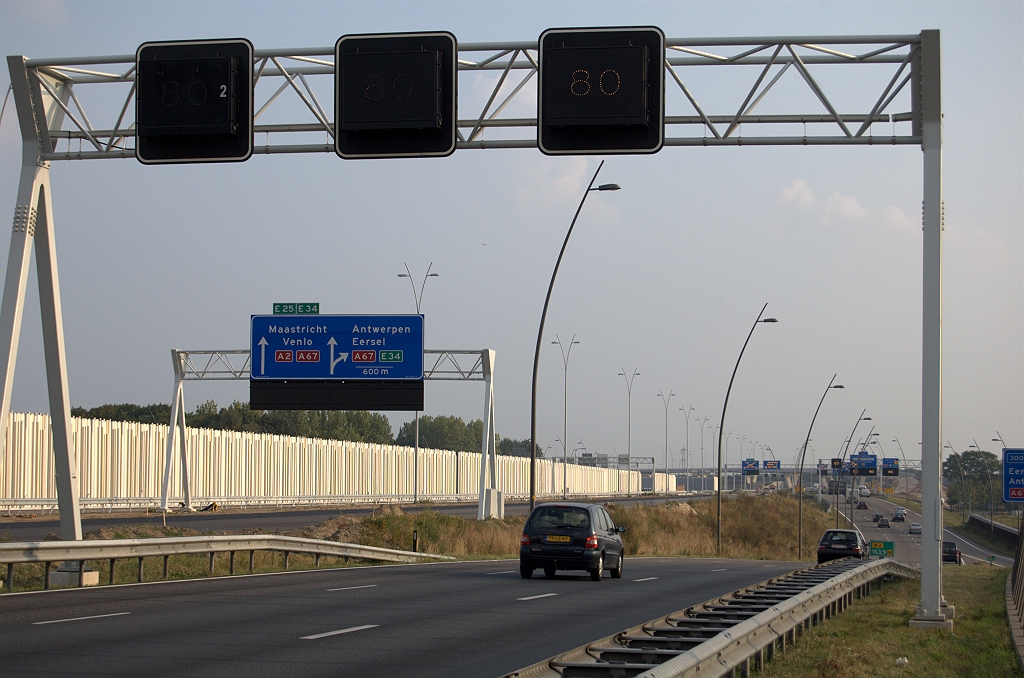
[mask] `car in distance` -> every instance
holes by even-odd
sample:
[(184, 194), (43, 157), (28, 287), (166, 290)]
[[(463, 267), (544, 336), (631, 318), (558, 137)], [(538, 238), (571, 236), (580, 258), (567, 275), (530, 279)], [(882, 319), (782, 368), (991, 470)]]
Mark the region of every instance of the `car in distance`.
[(897, 511), (893, 513), (892, 522), (905, 522), (905, 513)]
[(856, 509), (861, 510), (867, 510), (868, 508), (867, 502), (862, 500), (862, 501), (857, 502)]
[(920, 523), (911, 523), (908, 530), (908, 534), (918, 534), (918, 535), (922, 534), (922, 529)]
[(872, 522), (878, 522), (886, 516), (883, 513), (877, 512), (875, 513), (874, 513), (872, 518)]
[(526, 520), (521, 537), (520, 554), (520, 574), (522, 578), (531, 578), (535, 569), (542, 569), (547, 577), (553, 577), (557, 570), (586, 570), (593, 581), (601, 581), (604, 569), (608, 569), (613, 578), (621, 578), (623, 570), (624, 552), (621, 534), (625, 531), (625, 527), (616, 527), (611, 517), (603, 507), (593, 504), (564, 502), (540, 504), (534, 509)]
[(883, 517), (879, 519), (877, 523), (877, 527), (882, 528), (889, 528), (891, 527), (889, 519), (883, 516)]
[(942, 562), (950, 562), (958, 564), (962, 564), (962, 555), (956, 543), (952, 541), (942, 541)]
[(817, 560), (819, 564), (833, 560), (847, 557), (864, 558), (868, 557), (869, 551), (868, 544), (859, 530), (839, 529), (829, 529), (824, 534), (819, 543), (817, 554)]
[(864, 485), (860, 485), (858, 489), (859, 496), (864, 497), (869, 497), (871, 493), (868, 487)]

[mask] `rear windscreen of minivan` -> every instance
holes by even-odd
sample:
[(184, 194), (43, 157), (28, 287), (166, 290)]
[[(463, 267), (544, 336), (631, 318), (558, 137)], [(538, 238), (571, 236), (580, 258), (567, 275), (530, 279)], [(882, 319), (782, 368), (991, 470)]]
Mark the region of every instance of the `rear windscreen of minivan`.
[(536, 510), (530, 521), (530, 526), (535, 528), (548, 529), (589, 529), (590, 525), (589, 513), (586, 509), (577, 507), (541, 507)]

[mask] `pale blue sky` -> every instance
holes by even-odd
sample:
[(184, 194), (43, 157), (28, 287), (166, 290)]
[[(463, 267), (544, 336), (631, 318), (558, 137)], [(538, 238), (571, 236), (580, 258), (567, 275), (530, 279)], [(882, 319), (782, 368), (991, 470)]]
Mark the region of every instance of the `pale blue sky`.
[[(766, 443), (787, 462), (802, 442), (818, 399), (834, 372), (846, 388), (828, 396), (811, 443), (819, 457), (831, 457), (865, 407), (889, 455), (896, 435), (909, 457), (917, 457), (920, 436), (921, 152), (915, 147), (667, 148), (655, 156), (609, 157), (600, 178), (622, 184), (623, 191), (589, 198), (566, 255), (549, 312), (540, 383), (539, 442), (546, 448), (562, 432), (562, 366), (553, 335), (578, 337), (569, 368), (569, 438), (596, 453), (626, 451), (626, 389), (619, 369), (640, 368), (633, 394), (633, 454), (663, 456), (665, 417), (658, 390), (675, 390), (668, 427), (674, 455), (685, 443), (684, 406), (717, 422), (734, 361), (751, 323), (764, 302), (780, 323), (757, 328), (737, 377), (727, 421), (734, 462), (741, 437)], [(256, 157), (241, 165), (144, 167), (132, 159), (53, 163), (52, 176), (72, 404), (89, 407), (108, 402), (167, 402), (172, 388), (169, 348), (246, 348), (249, 314), (269, 312), (273, 301), (320, 301), (323, 313), (401, 313), (414, 311), (408, 283), (396, 277), (406, 261), (420, 276), (431, 260), (440, 277), (429, 281), (424, 298), (428, 348), (495, 348), (497, 431), (504, 436), (528, 437), (530, 376), (536, 329), (547, 281), (567, 225), (600, 158), (547, 158), (535, 150), (462, 150), (447, 159), (344, 161), (332, 154)], [(130, 54), (145, 40), (246, 36), (259, 48), (327, 46), (346, 33), (449, 29), (462, 41), (534, 40), (546, 27), (657, 24), (669, 37), (916, 33), (929, 27), (942, 30), (945, 126), (944, 434), (957, 449), (1001, 435), (1011, 444), (1023, 445), (1024, 369), (1022, 94), (1024, 22), (1020, 2), (361, 2), (60, 2), (0, 1), (0, 52), (38, 57)], [(13, 398), (16, 411), (47, 411), (37, 295), (32, 279)], [(426, 413), (480, 417), (483, 398), (480, 385), (428, 383)], [(0, 214), (13, 214), (21, 154), (11, 105), (0, 128)], [(247, 383), (188, 384), (185, 402), (247, 400)], [(697, 79), (701, 99), (735, 108), (747, 87)], [(463, 78), (461, 105), (471, 109), (486, 92)], [(865, 86), (856, 72), (833, 95), (841, 102)], [(690, 424), (691, 464), (699, 464), (699, 426)], [(407, 415), (391, 414), (395, 431)]]

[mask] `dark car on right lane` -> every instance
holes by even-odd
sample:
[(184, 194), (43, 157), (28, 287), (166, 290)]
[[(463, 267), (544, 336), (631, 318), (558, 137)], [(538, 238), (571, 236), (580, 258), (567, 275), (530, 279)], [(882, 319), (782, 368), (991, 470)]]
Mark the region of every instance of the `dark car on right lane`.
[(530, 579), (535, 569), (542, 569), (547, 577), (554, 577), (556, 570), (586, 570), (594, 581), (601, 581), (604, 569), (609, 569), (612, 578), (622, 578), (624, 551), (621, 535), (623, 527), (616, 527), (609, 513), (602, 506), (573, 502), (539, 504), (526, 520), (521, 537), (520, 556), (520, 573), (523, 578)]
[(824, 534), (819, 543), (817, 554), (818, 564), (846, 557), (865, 558), (869, 556), (869, 550), (867, 542), (859, 530), (841, 529), (829, 529)]
[(957, 564), (961, 564), (963, 563), (961, 551), (960, 551), (956, 542), (950, 541), (942, 541), (942, 562), (949, 562)]

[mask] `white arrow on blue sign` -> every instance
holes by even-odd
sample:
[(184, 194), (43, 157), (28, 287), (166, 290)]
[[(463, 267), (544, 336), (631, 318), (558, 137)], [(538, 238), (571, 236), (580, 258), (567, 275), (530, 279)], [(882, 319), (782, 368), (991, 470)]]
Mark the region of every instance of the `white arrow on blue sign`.
[(316, 315), (298, 316), (276, 315), (252, 315), (251, 320), (251, 380), (423, 380), (423, 315)]

